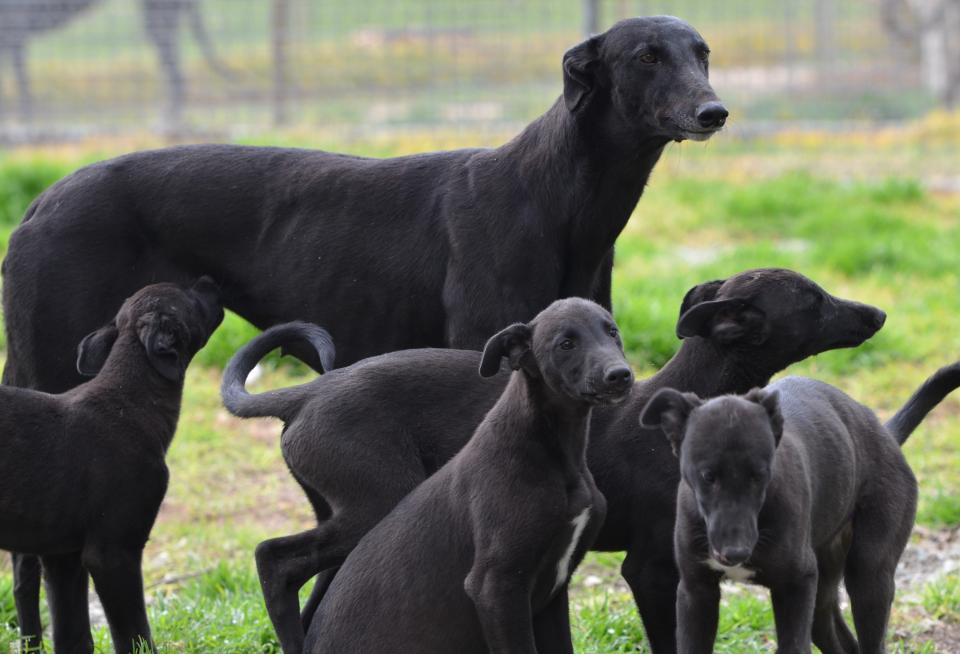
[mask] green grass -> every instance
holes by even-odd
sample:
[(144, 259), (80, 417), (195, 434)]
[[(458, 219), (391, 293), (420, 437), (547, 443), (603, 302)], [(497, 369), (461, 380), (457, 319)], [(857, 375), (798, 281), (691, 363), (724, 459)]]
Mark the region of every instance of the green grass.
[(934, 619), (960, 622), (960, 580), (954, 574), (928, 586), (923, 596), (923, 605), (926, 610)]
[[(876, 304), (890, 313), (881, 334), (861, 348), (825, 353), (789, 370), (835, 383), (888, 417), (927, 375), (960, 356), (960, 276), (955, 263), (960, 247), (960, 197), (927, 192), (921, 178), (896, 175), (904, 169), (918, 176), (944, 169), (949, 149), (923, 145), (860, 146), (852, 142), (843, 147), (828, 141), (808, 146), (801, 143), (712, 143), (707, 147), (670, 148), (618, 245), (614, 305), (630, 358), (641, 375), (650, 373), (667, 360), (679, 345), (673, 333), (680, 301), (689, 286), (753, 267), (778, 265), (798, 269), (838, 295)], [(167, 457), (172, 473), (168, 495), (144, 557), (152, 626), (164, 652), (276, 652), (250, 556), (257, 541), (310, 526), (312, 517), (302, 494), (285, 469), (278, 447), (279, 426), (270, 420), (241, 422), (228, 416), (218, 404), (219, 367), (256, 330), (231, 314), (191, 368), (179, 431)], [(914, 434), (904, 449), (921, 483), (919, 523), (932, 527), (960, 526), (960, 399), (948, 398)], [(578, 574), (573, 622), (578, 653), (647, 652), (633, 602), (618, 579), (619, 555), (591, 555), (583, 569), (604, 577), (602, 585), (587, 587)], [(112, 153), (110, 144), (93, 151), (0, 155), (0, 251), (28, 203), (40, 190), (81, 163)], [(774, 636), (768, 601), (747, 591), (726, 594), (717, 652), (772, 652)], [(924, 634), (910, 631), (918, 617), (960, 623), (958, 584), (952, 577), (923, 588), (920, 600), (898, 599), (893, 620), (900, 628), (891, 643), (891, 651), (931, 653), (936, 651)], [(270, 139), (380, 156), (447, 145), (423, 140), (348, 143), (291, 133)], [(14, 640), (11, 584), (8, 569), (0, 567), (0, 652)], [(268, 371), (263, 387), (285, 386), (312, 376), (301, 367), (275, 366)], [(107, 633), (101, 628), (96, 635), (101, 651), (109, 651)]]

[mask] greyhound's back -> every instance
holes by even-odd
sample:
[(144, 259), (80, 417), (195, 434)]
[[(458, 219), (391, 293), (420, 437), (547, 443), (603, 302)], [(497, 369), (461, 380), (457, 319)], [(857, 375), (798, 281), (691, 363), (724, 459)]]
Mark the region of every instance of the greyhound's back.
[(878, 466), (895, 474), (909, 475), (909, 469), (896, 440), (880, 422), (873, 411), (834, 386), (817, 380), (800, 377), (786, 377), (768, 386), (768, 390), (779, 390), (781, 412), (784, 418), (784, 438), (779, 448), (793, 449), (801, 458), (798, 464), (805, 467), (814, 506), (813, 513), (819, 517), (812, 526), (826, 538), (849, 517), (865, 484), (875, 477), (873, 473)]
[(496, 402), (509, 378), (509, 373), (505, 371), (490, 379), (483, 379), (477, 374), (481, 353), (473, 351), (426, 348), (399, 351), (365, 359), (353, 365), (319, 377), (299, 391), (304, 404), (283, 434), (283, 452), (296, 452), (286, 461), (295, 473), (299, 470), (308, 475), (329, 457), (324, 444), (350, 438), (356, 445), (362, 440), (379, 452), (397, 451), (428, 476), (439, 469), (462, 448), (486, 413)]

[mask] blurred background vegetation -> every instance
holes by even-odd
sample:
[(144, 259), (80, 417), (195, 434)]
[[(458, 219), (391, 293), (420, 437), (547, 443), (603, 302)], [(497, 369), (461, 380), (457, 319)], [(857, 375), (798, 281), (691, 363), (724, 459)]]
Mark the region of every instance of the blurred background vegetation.
[[(591, 0), (369, 0), (347, 3), (324, 0), (1, 0), (0, 17), (0, 138), (15, 142), (128, 132), (155, 126), (181, 132), (190, 130), (233, 138), (283, 124), (339, 134), (441, 126), (463, 131), (512, 129), (537, 115), (555, 96), (560, 54), (587, 33), (601, 31), (621, 17), (662, 13), (678, 15), (696, 25), (712, 46), (712, 75), (733, 112), (732, 131), (770, 131), (784, 123), (832, 123), (835, 129), (853, 122), (882, 122), (918, 117), (935, 106), (956, 104), (960, 90), (960, 9), (953, 0)], [(143, 10), (149, 4), (171, 7), (167, 29), (185, 79), (186, 96), (176, 116), (170, 116), (169, 92), (151, 30), (157, 21)], [(21, 100), (12, 59), (4, 44), (22, 43), (33, 99), (29, 114), (17, 110)], [(183, 5), (195, 6), (221, 66), (209, 66)], [(53, 28), (22, 14), (60, 11), (61, 18)]]

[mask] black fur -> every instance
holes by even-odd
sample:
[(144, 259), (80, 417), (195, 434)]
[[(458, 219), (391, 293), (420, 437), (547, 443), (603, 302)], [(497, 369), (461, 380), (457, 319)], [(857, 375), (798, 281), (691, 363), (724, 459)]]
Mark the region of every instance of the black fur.
[[(288, 465), (313, 505), (320, 523), (316, 529), (263, 543), (256, 554), (268, 610), (276, 621), (294, 625), (298, 608), (296, 589), (321, 568), (313, 556), (325, 556), (324, 565), (332, 565), (412, 489), (455, 455), (503, 390), (508, 374), (481, 381), (473, 374), (481, 359), (479, 353), (453, 350), (415, 350), (382, 355), (327, 374), (307, 384), (250, 397), (243, 389), (243, 381), (259, 356), (283, 343), (278, 326), (253, 340), (236, 355), (224, 387), (229, 409), (239, 416), (274, 415), (286, 421), (281, 445)], [(787, 270), (763, 269), (696, 286), (685, 296), (678, 322), (686, 338), (674, 358), (652, 378), (636, 383), (625, 405), (594, 410), (587, 461), (608, 503), (608, 516), (594, 548), (629, 552), (622, 570), (634, 594), (655, 653), (675, 650), (675, 597), (678, 575), (674, 564), (672, 539), (678, 472), (676, 461), (660, 430), (636, 431), (639, 411), (659, 388), (671, 386), (708, 396), (746, 390), (767, 383), (771, 375), (794, 362), (820, 352), (861, 343), (883, 325), (883, 311), (831, 296), (805, 277)], [(331, 575), (327, 572), (318, 583), (303, 615), (307, 623)], [(318, 328), (303, 328), (301, 339), (315, 338)], [(733, 324), (743, 324), (739, 340), (730, 336)], [(299, 331), (295, 328), (282, 332), (290, 339)]]
[[(619, 336), (609, 312), (584, 299), (565, 299), (555, 302), (527, 324), (511, 325), (488, 340), (480, 365), (481, 375), (496, 375), (501, 357), (515, 370), (504, 390), (462, 451), (408, 496), (372, 530), (364, 536), (346, 560), (319, 607), (306, 636), (305, 651), (317, 654), (331, 652), (450, 654), (509, 652), (532, 654), (545, 649), (538, 641), (541, 620), (568, 614), (566, 583), (595, 536), (604, 516), (605, 504), (586, 465), (590, 409), (597, 404), (622, 400), (633, 383)], [(569, 627), (549, 634), (550, 642), (565, 640), (571, 652)]]
[(113, 322), (85, 338), (78, 348), (77, 367), (96, 378), (60, 395), (0, 385), (0, 411), (4, 436), (0, 441), (0, 548), (41, 557), (46, 575), (56, 652), (94, 652), (87, 612), (87, 570), (92, 575), (118, 652), (131, 652), (137, 638), (152, 645), (144, 604), (141, 570), (141, 554), (166, 491), (168, 475), (164, 458), (178, 420), (185, 368), (224, 317), (216, 287), (209, 279), (201, 279), (187, 291), (168, 283), (149, 286), (127, 300)]
[[(747, 577), (771, 590), (779, 653), (810, 653), (811, 641), (825, 654), (880, 654), (885, 651), (885, 632), (894, 593), (894, 570), (910, 535), (916, 510), (917, 484), (899, 446), (928, 412), (959, 384), (958, 363), (940, 370), (918, 390), (901, 412), (909, 414), (896, 433), (882, 426), (873, 412), (830, 385), (792, 376), (742, 396), (726, 396), (706, 401), (688, 393), (662, 388), (642, 412), (642, 425), (663, 427), (679, 451), (681, 475), (675, 532), (676, 554), (681, 576), (677, 599), (678, 651), (682, 654), (712, 653), (718, 623), (721, 577)], [(842, 578), (849, 594), (857, 639), (846, 625), (839, 605), (838, 588)]]

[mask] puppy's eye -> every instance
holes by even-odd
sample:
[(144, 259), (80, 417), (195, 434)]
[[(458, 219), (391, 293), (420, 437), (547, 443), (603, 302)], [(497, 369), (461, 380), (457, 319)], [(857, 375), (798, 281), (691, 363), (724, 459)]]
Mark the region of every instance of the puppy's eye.
[(619, 335), (619, 330), (615, 327), (610, 327), (608, 331), (609, 335), (614, 338), (617, 338)]
[(639, 57), (640, 61), (645, 64), (654, 64), (658, 63), (659, 59), (654, 54), (650, 53), (646, 53)]
[(565, 339), (559, 343), (560, 349), (565, 350), (571, 350), (575, 348), (575, 342), (571, 339)]
[(708, 470), (701, 471), (701, 475), (704, 481), (709, 484), (712, 484), (716, 482), (716, 476), (712, 471)]

